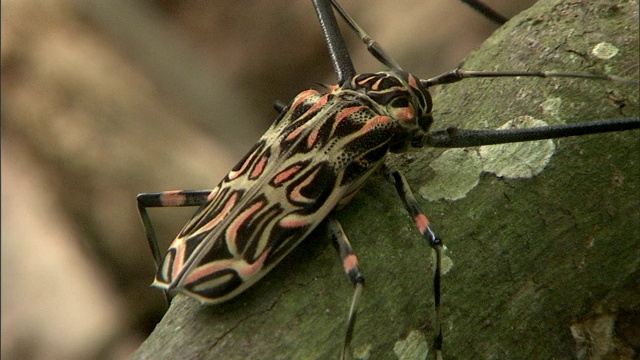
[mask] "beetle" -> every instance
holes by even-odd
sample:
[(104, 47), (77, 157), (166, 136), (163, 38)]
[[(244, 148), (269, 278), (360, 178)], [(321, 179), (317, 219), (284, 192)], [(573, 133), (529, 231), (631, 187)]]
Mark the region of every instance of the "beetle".
[[(514, 260), (514, 261), (518, 261), (516, 260), (518, 259)], [(511, 183), (510, 185), (512, 185)], [(414, 263), (414, 265), (415, 265), (415, 264)], [(446, 318), (446, 317), (445, 316), (445, 318)]]

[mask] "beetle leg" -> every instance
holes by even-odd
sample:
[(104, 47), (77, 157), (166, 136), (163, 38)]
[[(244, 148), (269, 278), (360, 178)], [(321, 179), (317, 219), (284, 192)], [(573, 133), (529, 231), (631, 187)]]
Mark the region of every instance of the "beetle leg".
[(358, 260), (340, 223), (335, 218), (327, 218), (326, 224), (331, 241), (339, 255), (343, 265), (344, 270), (349, 279), (354, 284), (354, 292), (348, 317), (347, 327), (343, 349), (342, 350), (341, 359), (345, 359), (349, 350), (355, 324), (358, 304), (364, 287), (364, 277), (360, 271), (358, 264)]
[[(137, 196), (137, 206), (143, 225), (148, 242), (153, 255), (156, 268), (156, 272), (162, 261), (162, 256), (159, 248), (157, 239), (150, 218), (146, 209), (150, 207), (173, 207), (196, 206), (200, 206), (207, 202), (208, 198), (212, 191), (210, 190), (176, 190), (157, 193), (142, 193)], [(165, 298), (168, 305), (172, 297), (165, 291)]]
[(434, 249), (436, 255), (433, 284), (434, 288), (434, 301), (436, 321), (436, 335), (434, 339), (433, 347), (436, 359), (442, 359), (442, 346), (443, 338), (440, 317), (441, 285), (441, 262), (444, 249), (444, 245), (441, 239), (432, 230), (428, 219), (418, 204), (412, 191), (405, 177), (400, 171), (394, 170), (384, 166), (383, 171), (388, 180), (393, 183), (400, 197), (422, 236), (429, 241), (430, 246)]

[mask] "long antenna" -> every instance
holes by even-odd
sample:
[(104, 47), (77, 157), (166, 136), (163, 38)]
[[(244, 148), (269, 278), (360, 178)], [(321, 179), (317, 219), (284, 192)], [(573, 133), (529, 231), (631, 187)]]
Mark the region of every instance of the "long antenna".
[[(477, 146), (565, 137), (636, 129), (640, 128), (640, 118), (627, 118), (609, 121), (598, 121), (575, 124), (557, 125), (535, 128), (507, 130), (469, 130), (454, 128), (429, 132), (422, 146), (454, 148), (459, 147)], [(537, 71), (471, 71), (459, 69), (455, 69), (432, 78), (419, 81), (427, 88), (437, 85), (450, 84), (469, 78), (522, 77), (538, 77), (543, 78), (556, 77), (579, 78), (612, 81), (627, 84), (638, 84), (640, 81), (610, 75)], [(335, 0), (331, 0), (331, 4), (352, 29), (356, 32), (371, 54), (382, 63), (394, 70), (402, 70), (400, 66), (357, 24)], [(320, 4), (327, 6), (326, 1), (314, 0), (319, 17), (323, 16), (321, 23), (326, 37), (329, 30), (339, 31), (335, 22), (335, 17), (331, 9), (321, 8)], [(333, 59), (339, 59), (341, 55), (331, 52), (335, 49), (340, 49), (345, 44), (341, 39), (327, 39)], [(334, 61), (334, 66), (339, 74), (339, 78), (343, 80), (346, 73), (342, 68), (345, 64)], [(350, 58), (348, 64), (353, 68)]]
[(488, 71), (471, 71), (459, 69), (455, 69), (426, 80), (421, 80), (421, 83), (428, 88), (435, 85), (449, 84), (457, 82), (467, 78), (483, 78), (506, 77), (534, 77), (547, 78), (554, 77), (581, 78), (595, 80), (602, 80), (618, 82), (626, 84), (640, 84), (640, 80), (622, 78), (617, 76), (597, 74), (573, 73), (548, 72), (544, 71), (502, 71), (498, 72)]
[(336, 0), (331, 0), (333, 6), (347, 23), (357, 34), (365, 45), (367, 46), (367, 50), (379, 61), (391, 69), (396, 70), (402, 70), (399, 64), (388, 55), (377, 42), (370, 37), (342, 8), (337, 2)]
[(531, 141), (565, 137), (631, 130), (640, 128), (640, 118), (627, 118), (603, 121), (599, 121), (571, 124), (507, 130), (470, 130), (460, 129), (453, 127), (443, 130), (432, 131), (428, 133), (424, 145), (431, 147), (456, 148), (475, 146), (491, 145), (515, 142)]
[(468, 5), (475, 10), (483, 15), (490, 20), (500, 25), (504, 24), (510, 19), (500, 14), (482, 2), (478, 0), (460, 0), (464, 3)]
[(338, 25), (330, 3), (326, 0), (312, 0), (315, 9), (328, 47), (333, 66), (338, 78), (338, 83), (341, 84), (356, 75), (356, 72), (350, 57), (349, 53)]

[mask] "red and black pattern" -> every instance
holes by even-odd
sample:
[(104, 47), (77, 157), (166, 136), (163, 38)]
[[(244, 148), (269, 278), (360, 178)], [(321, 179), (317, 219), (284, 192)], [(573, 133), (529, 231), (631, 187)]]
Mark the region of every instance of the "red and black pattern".
[[(161, 262), (153, 285), (170, 292), (181, 292), (207, 303), (217, 303), (230, 299), (256, 282), (294, 248), (338, 206), (345, 205), (375, 170), (379, 168), (388, 152), (404, 148), (426, 133), (424, 118), (430, 118), (430, 95), (414, 76), (404, 72), (390, 71), (356, 76), (344, 86), (332, 86), (325, 95), (311, 89), (300, 93), (283, 112), (247, 155), (237, 164), (208, 196), (194, 216), (175, 239)], [(184, 193), (171, 192), (162, 194), (161, 206), (183, 206)]]

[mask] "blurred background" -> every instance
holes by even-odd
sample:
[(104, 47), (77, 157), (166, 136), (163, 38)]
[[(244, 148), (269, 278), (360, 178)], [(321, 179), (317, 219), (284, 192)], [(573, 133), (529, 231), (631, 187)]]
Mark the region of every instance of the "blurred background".
[[(135, 197), (137, 193), (179, 189), (206, 189), (214, 186), (275, 119), (274, 100), (289, 101), (300, 91), (336, 80), (313, 9), (309, 1), (272, 2), (262, 1), (223, 2), (197, 1), (2, 0), (1, 45), (2, 297), (2, 359), (125, 359), (145, 338), (166, 311), (161, 292), (150, 288), (155, 268), (137, 214)], [(498, 27), (460, 2), (445, 0), (365, 2), (345, 1), (344, 8), (406, 69), (426, 79), (453, 68)], [(155, 209), (150, 212), (164, 249), (195, 209)], [(346, 35), (358, 72), (368, 72), (382, 69), (353, 34)], [(485, 1), (508, 17), (531, 5), (532, 1)]]

